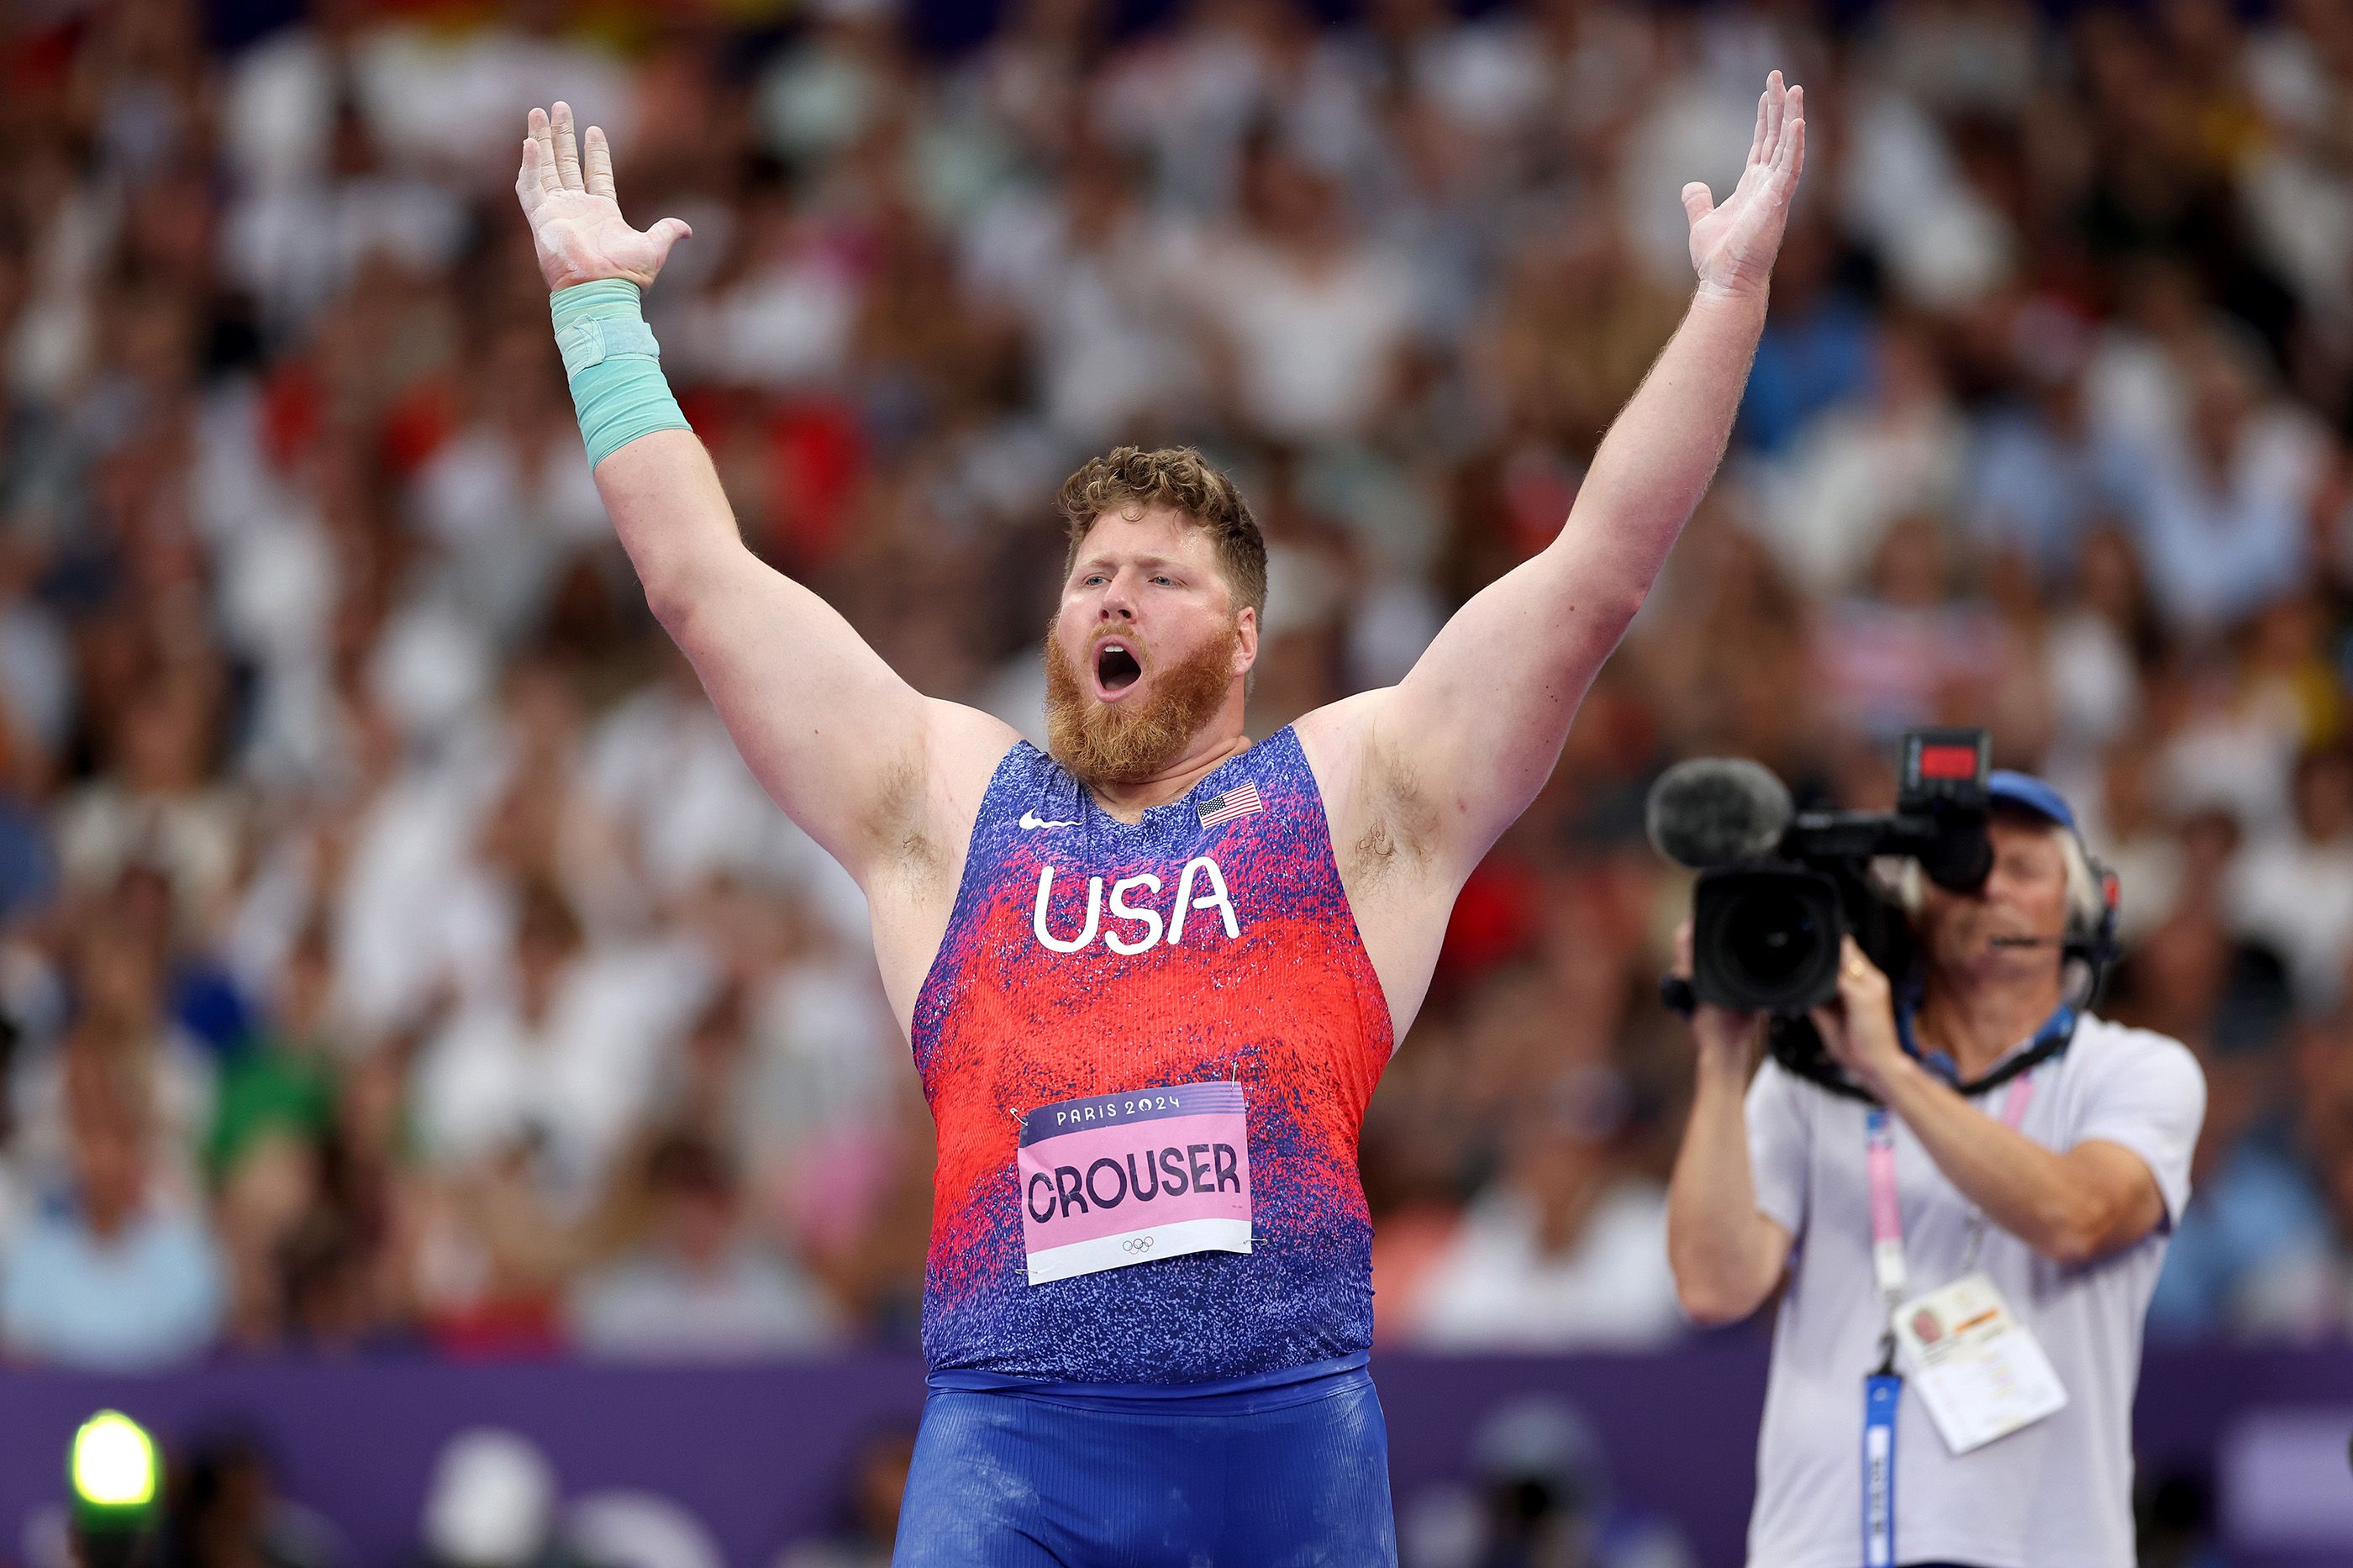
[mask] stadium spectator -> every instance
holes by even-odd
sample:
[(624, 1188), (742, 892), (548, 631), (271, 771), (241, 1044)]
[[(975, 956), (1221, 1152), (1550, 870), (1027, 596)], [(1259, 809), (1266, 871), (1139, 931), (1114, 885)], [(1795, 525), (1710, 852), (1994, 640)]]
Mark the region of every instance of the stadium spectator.
[(2348, 958), (2353, 958), (2353, 752), (2341, 747), (2306, 752), (2297, 763), (2291, 787), (2293, 820), (2286, 830), (2247, 848), (2233, 867), (2230, 896), (2234, 926), (2279, 952), (2288, 963), (2300, 1003), (2316, 1014), (2324, 1014), (2341, 1001)]
[(2327, 455), (2309, 415), (2270, 395), (2255, 351), (2227, 331), (2215, 331), (2194, 346), (2179, 370), (2188, 405), (2179, 422), (2136, 443), (2125, 459), (2125, 500), (2159, 613), (2186, 635), (2210, 634), (2297, 586), (2311, 546), (2309, 515)]
[(750, 1355), (813, 1347), (834, 1338), (832, 1313), (806, 1278), (779, 1258), (756, 1252), (743, 1240), (737, 1180), (721, 1152), (699, 1139), (682, 1134), (658, 1141), (643, 1159), (644, 1238), (622, 1256), (584, 1275), (571, 1289), (570, 1310), (575, 1342), (591, 1354), (629, 1358)]
[(462, 1008), (427, 1047), (417, 1068), (416, 1104), (421, 1139), (429, 1159), (450, 1172), (512, 1156), (522, 1158), (538, 1192), (559, 1212), (578, 1215), (598, 1192), (610, 1160), (646, 1101), (653, 1062), (650, 1023), (628, 994), (628, 976), (609, 962), (600, 968), (587, 952), (585, 928), (560, 890), (536, 879), (521, 889), (516, 921), (513, 993), (486, 996)]
[(121, 1052), (88, 1046), (74, 1050), (67, 1065), (61, 1099), (70, 1147), (70, 1183), (48, 1194), (0, 1256), (0, 1337), (12, 1355), (97, 1370), (132, 1372), (189, 1358), (206, 1350), (222, 1323), (224, 1292), (220, 1264), (201, 1214), (161, 1188), (152, 1169), (150, 1088), (135, 1064)]
[(2210, 1229), (2229, 1224), (2228, 1239), (2242, 1258), (2223, 1304), (2226, 1322), (2250, 1337), (2308, 1341), (2338, 1339), (2353, 1331), (2353, 1026), (2341, 1016), (2331, 1026), (2316, 1029), (2303, 1040), (2295, 1079), (2301, 1090), (2296, 1148), (2309, 1163), (2304, 1176), (2264, 1169), (2260, 1144), (2246, 1151), (2234, 1184), (2209, 1221)]
[[(2231, 1127), (2208, 1126), (2192, 1173), (2204, 1195), (2190, 1206), (2178, 1229), (2150, 1310), (2150, 1332), (2178, 1339), (2222, 1336), (2258, 1339), (2277, 1335), (2305, 1315), (2300, 1332), (2324, 1331), (2328, 1319), (2308, 1283), (2327, 1272), (2314, 1265), (2325, 1253), (2328, 1223), (2326, 1201), (2311, 1173), (2330, 1163), (2328, 1152), (2344, 1138), (2349, 1038), (2343, 1021), (2306, 1024), (2293, 1045), (2291, 1079), (2297, 1110), (2293, 1114), (2261, 1106), (2242, 1109)], [(2290, 1274), (2303, 1281), (2283, 1298), (2280, 1286)]]
[(89, 1076), (126, 1075), (136, 1081), (142, 1099), (139, 1120), (150, 1170), (167, 1191), (193, 1202), (201, 1192), (196, 1163), (213, 1116), (217, 1077), (216, 1061), (200, 1042), (164, 1012), (167, 997), (162, 962), (152, 939), (125, 920), (87, 919), (69, 933), (68, 973), (58, 978), (69, 986), (71, 1017), (53, 1040), (29, 1040), (13, 1063), (11, 1091), (19, 1157), (34, 1179), (63, 1179), (70, 1170), (69, 1110), (77, 1082)]
[(1803, 428), (1768, 481), (1770, 535), (1785, 568), (1815, 595), (1832, 595), (1853, 586), (1867, 570), (1888, 530), (1905, 516), (1946, 517), (1958, 501), (1967, 427), (1953, 404), (1941, 363), (1921, 330), (1892, 322), (1879, 338), (1876, 371), (1869, 398), (1832, 407)]
[(1665, 1260), (1665, 1190), (1652, 1179), (1631, 1177), (1614, 1168), (1610, 1142), (1623, 1133), (1627, 1111), (1625, 1087), (1603, 1070), (1586, 1069), (1560, 1079), (1519, 1111), (1501, 1179), (1469, 1208), (1451, 1246), (1430, 1262), (1415, 1314), (1414, 1340), (1429, 1346), (1459, 1349), (1557, 1350), (1586, 1347), (1636, 1348), (1670, 1340), (1684, 1328)]

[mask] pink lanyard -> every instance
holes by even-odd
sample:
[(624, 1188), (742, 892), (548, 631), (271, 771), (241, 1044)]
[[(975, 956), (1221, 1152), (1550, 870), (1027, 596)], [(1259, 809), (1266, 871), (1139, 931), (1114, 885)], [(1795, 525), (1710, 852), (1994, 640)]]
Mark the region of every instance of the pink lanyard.
[[(1904, 1300), (1907, 1280), (1897, 1188), (1892, 1121), (1883, 1106), (1873, 1106), (1866, 1117), (1868, 1175), (1874, 1279), (1891, 1308)], [(2013, 1131), (2019, 1129), (2032, 1094), (2031, 1074), (2021, 1074), (2010, 1082), (1998, 1114), (2000, 1121)], [(1981, 1214), (1972, 1211), (1969, 1252), (1962, 1272), (1973, 1268), (1985, 1221)]]

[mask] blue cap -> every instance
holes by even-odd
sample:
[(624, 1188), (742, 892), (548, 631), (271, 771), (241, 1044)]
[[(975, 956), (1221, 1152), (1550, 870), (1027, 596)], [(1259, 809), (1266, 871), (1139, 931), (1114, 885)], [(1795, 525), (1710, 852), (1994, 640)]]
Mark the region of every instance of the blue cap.
[(2074, 816), (2063, 797), (2053, 786), (2040, 778), (2012, 770), (1991, 770), (1987, 778), (1987, 790), (1991, 802), (2020, 808), (2043, 817), (2073, 832), (2080, 832)]

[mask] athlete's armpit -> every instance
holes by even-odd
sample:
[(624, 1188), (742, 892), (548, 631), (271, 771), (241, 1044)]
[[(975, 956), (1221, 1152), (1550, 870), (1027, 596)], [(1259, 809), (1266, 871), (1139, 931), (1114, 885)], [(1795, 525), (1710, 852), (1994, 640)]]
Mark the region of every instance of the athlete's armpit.
[(860, 820), (860, 835), (865, 848), (865, 864), (873, 868), (920, 879), (925, 872), (936, 871), (944, 858), (942, 842), (925, 810), (927, 777), (918, 748), (910, 747), (907, 754), (885, 769)]
[(1436, 803), (1407, 761), (1391, 753), (1370, 732), (1366, 737), (1356, 805), (1362, 826), (1347, 843), (1348, 862), (1343, 868), (1352, 887), (1369, 893), (1396, 879), (1424, 880), (1437, 861), (1441, 815)]

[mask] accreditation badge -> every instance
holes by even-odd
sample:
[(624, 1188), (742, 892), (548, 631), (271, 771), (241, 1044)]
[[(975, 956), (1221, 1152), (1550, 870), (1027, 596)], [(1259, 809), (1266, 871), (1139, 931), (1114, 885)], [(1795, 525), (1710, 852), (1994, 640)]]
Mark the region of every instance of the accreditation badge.
[(1893, 1326), (1907, 1374), (1952, 1454), (1961, 1456), (2054, 1413), (2067, 1405), (2067, 1394), (2047, 1356), (2029, 1329), (2013, 1315), (1989, 1276), (1976, 1271), (1944, 1288), (1906, 1301), (1895, 1310)]
[(1023, 1119), (1017, 1160), (1029, 1282), (1032, 1285), (1208, 1250), (1252, 1251), (1250, 1174), (1244, 1089), (1238, 1081), (1210, 1081), (1079, 1099), (1033, 1109)]

